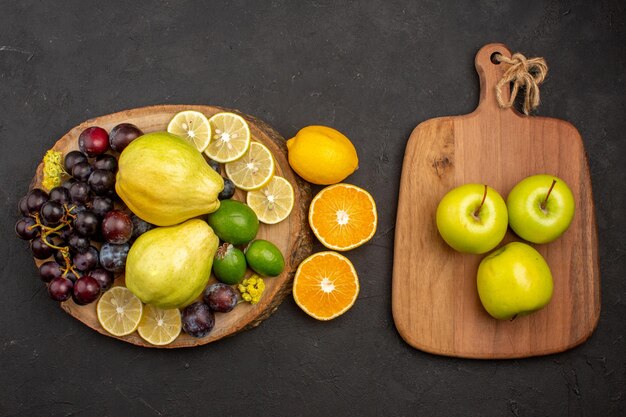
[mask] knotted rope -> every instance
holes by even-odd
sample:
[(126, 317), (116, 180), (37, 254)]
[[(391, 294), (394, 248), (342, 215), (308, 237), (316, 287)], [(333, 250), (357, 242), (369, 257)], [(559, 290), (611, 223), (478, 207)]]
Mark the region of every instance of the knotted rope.
[[(496, 96), (498, 103), (501, 108), (510, 108), (514, 103), (520, 87), (525, 87), (525, 95), (523, 107), (523, 111), (527, 115), (539, 105), (540, 101), (540, 96), (539, 85), (545, 80), (548, 71), (548, 67), (544, 59), (540, 57), (527, 59), (524, 55), (515, 52), (510, 59), (498, 53), (494, 58), (498, 61), (510, 65), (496, 86)], [(503, 99), (501, 90), (503, 86), (507, 85), (512, 82), (513, 84), (508, 102)]]

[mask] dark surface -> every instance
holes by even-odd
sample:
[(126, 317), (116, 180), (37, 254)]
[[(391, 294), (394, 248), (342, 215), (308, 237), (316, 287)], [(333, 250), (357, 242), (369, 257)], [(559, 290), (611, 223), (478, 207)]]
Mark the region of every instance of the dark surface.
[[(626, 360), (625, 191), (625, 13), (622, 1), (530, 2), (487, 1), (470, 7), (456, 1), (260, 1), (196, 2), (171, 0), (158, 2), (12, 1), (0, 1), (0, 201), (2, 205), (0, 256), (0, 416), (78, 415), (93, 416), (183, 415), (434, 416), (618, 416), (626, 406)], [(159, 103), (211, 104), (236, 108), (266, 120), (287, 138), (307, 124), (324, 124), (336, 127), (352, 139), (360, 155), (360, 169), (348, 181), (369, 188), (379, 204), (379, 230), (372, 243), (349, 253), (361, 277), (361, 294), (352, 311), (329, 323), (317, 322), (301, 312), (290, 297), (261, 327), (208, 346), (174, 351), (139, 348), (99, 335), (64, 313), (48, 298), (25, 244), (13, 237), (17, 199), (23, 194), (43, 153), (70, 128), (88, 118), (124, 109)], [(486, 42), (505, 42), (512, 50), (547, 58), (551, 73), (542, 90), (540, 114), (568, 120), (580, 130), (588, 153), (596, 202), (602, 281), (602, 315), (596, 332), (584, 345), (562, 354), (524, 360), (478, 361), (437, 357), (414, 350), (401, 340), (392, 323), (390, 299), (394, 225), (400, 169), (407, 136), (415, 125), (431, 117), (469, 113), (477, 104), (478, 84), (472, 61), (477, 50)]]

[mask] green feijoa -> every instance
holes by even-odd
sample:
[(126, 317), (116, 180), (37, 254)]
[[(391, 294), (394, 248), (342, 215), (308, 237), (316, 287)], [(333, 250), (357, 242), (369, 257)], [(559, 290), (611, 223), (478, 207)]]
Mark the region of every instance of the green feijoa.
[(246, 244), (255, 238), (259, 228), (259, 223), (258, 218), (252, 209), (245, 204), (235, 200), (222, 200), (218, 210), (208, 215), (208, 223), (213, 229), (215, 233), (222, 241), (237, 245)]
[(245, 256), (242, 251), (236, 248), (231, 243), (225, 243), (219, 247), (216, 253), (213, 264), (213, 272), (217, 279), (223, 283), (231, 285), (238, 284), (243, 278), (247, 269)]
[(249, 267), (257, 273), (264, 276), (277, 276), (283, 271), (285, 264), (284, 258), (280, 250), (271, 242), (264, 240), (255, 240), (249, 244), (245, 252), (246, 259)]

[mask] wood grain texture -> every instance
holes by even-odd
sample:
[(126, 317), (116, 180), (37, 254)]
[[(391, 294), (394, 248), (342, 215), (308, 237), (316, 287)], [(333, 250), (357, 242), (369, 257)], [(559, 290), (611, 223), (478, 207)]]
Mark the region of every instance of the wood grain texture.
[[(476, 110), (468, 115), (437, 118), (421, 123), (411, 134), (405, 152), (400, 188), (396, 225), (392, 297), (393, 315), (396, 327), (405, 341), (415, 348), (436, 354), (473, 358), (519, 358), (560, 352), (584, 342), (596, 328), (600, 312), (600, 281), (595, 217), (589, 169), (581, 136), (571, 123), (551, 118), (523, 116), (514, 109), (499, 109), (495, 96), (495, 86), (507, 66), (492, 63), (490, 57), (495, 51), (510, 57), (510, 51), (502, 44), (489, 44), (477, 53), (475, 63), (480, 80), (480, 101)], [(483, 256), (458, 253), (449, 247), (438, 234), (435, 221), (436, 207), (443, 196), (454, 187), (467, 183), (484, 183), (494, 187), (505, 198), (516, 183), (526, 177), (542, 173), (556, 175), (566, 181), (572, 190), (576, 203), (576, 212), (570, 228), (562, 237), (546, 245), (533, 245), (547, 260), (554, 277), (554, 293), (550, 305), (536, 313), (510, 321), (499, 321), (492, 318), (482, 308), (476, 289), (476, 271)], [(520, 239), (509, 230), (502, 244)]]
[[(261, 224), (257, 238), (270, 240), (277, 245), (285, 256), (285, 270), (279, 277), (265, 279), (266, 285), (265, 293), (257, 305), (242, 303), (229, 313), (216, 313), (216, 322), (213, 331), (204, 338), (194, 338), (183, 333), (172, 343), (162, 348), (192, 347), (206, 344), (254, 327), (258, 325), (276, 310), (287, 294), (291, 293), (291, 284), (298, 264), (311, 253), (312, 235), (307, 221), (308, 209), (311, 198), (310, 186), (296, 175), (288, 164), (285, 140), (281, 135), (265, 122), (234, 110), (211, 106), (185, 105), (158, 105), (124, 111), (88, 120), (73, 128), (56, 143), (53, 148), (64, 153), (78, 148), (77, 140), (82, 130), (90, 126), (100, 126), (108, 131), (118, 123), (126, 122), (135, 124), (145, 133), (165, 130), (170, 119), (178, 112), (184, 110), (197, 110), (209, 117), (221, 111), (232, 111), (244, 117), (249, 123), (252, 139), (260, 142), (267, 146), (274, 156), (276, 163), (275, 174), (285, 177), (293, 186), (295, 194), (294, 208), (288, 219), (276, 225), (267, 225)], [(82, 307), (70, 300), (60, 304), (65, 311), (88, 326), (102, 334), (113, 337), (100, 326), (96, 314), (96, 302)], [(144, 341), (136, 332), (118, 339), (137, 345), (147, 347), (156, 347)], [(42, 166), (40, 163), (30, 188), (40, 186), (42, 178)], [(237, 190), (234, 198), (245, 202), (245, 192)], [(123, 285), (125, 279), (122, 274), (116, 277), (115, 285)], [(38, 266), (45, 261), (34, 260)], [(210, 282), (215, 282), (213, 275)]]

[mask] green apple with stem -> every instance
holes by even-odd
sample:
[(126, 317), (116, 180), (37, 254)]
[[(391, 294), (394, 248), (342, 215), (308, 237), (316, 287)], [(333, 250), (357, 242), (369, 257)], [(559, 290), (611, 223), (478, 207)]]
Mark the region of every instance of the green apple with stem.
[(523, 239), (533, 243), (547, 243), (553, 241), (564, 233), (570, 225), (574, 216), (575, 206), (573, 194), (565, 181), (555, 176), (542, 174), (525, 178), (512, 189), (507, 198), (507, 205), (509, 217), (509, 223), (513, 231)]
[(440, 202), (436, 211), (436, 223), (440, 234), (447, 244), (456, 250), (464, 253), (481, 254), (489, 251), (496, 247), (502, 240), (506, 232), (508, 223), (508, 217), (506, 205), (499, 193), (492, 188), (482, 184), (465, 184), (453, 189), (446, 194)]
[(553, 281), (551, 272), (547, 263), (540, 253), (527, 244), (519, 242), (511, 242), (488, 255), (480, 263), (477, 275), (477, 287), (480, 300), (486, 311), (494, 318), (503, 320), (512, 319), (520, 315), (525, 315), (540, 309), (547, 305), (551, 299), (553, 292)]

